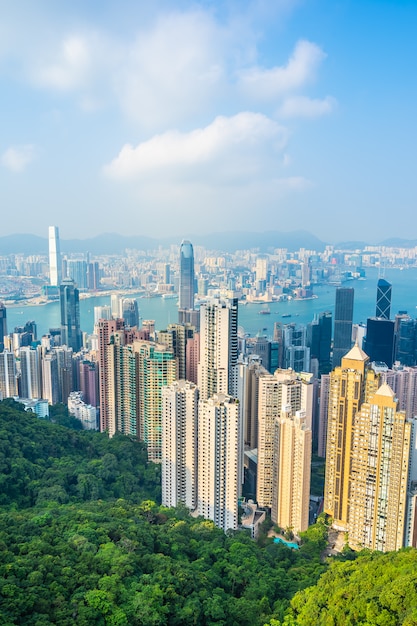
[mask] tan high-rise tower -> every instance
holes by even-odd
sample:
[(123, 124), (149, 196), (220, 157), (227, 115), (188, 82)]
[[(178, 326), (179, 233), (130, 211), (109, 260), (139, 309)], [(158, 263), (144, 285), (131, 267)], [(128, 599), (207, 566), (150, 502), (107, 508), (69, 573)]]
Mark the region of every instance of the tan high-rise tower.
[(328, 407), (328, 423), (326, 453), (326, 470), (324, 500), (324, 511), (332, 517), (335, 528), (344, 531), (348, 530), (349, 492), (350, 482), (350, 466), (353, 447), (353, 426), (355, 417), (363, 402), (368, 401), (378, 387), (378, 377), (373, 370), (368, 368), (369, 357), (356, 344), (342, 359), (341, 366), (337, 367), (330, 375), (330, 389)]
[(375, 393), (370, 402), (362, 404), (361, 410), (355, 416), (353, 430), (353, 443), (350, 461), (351, 465), (348, 527), (349, 544), (356, 549), (366, 548), (379, 550), (384, 552), (398, 549), (403, 546), (411, 433), (411, 423), (406, 420), (405, 412), (397, 412), (397, 400), (391, 388), (385, 382)]

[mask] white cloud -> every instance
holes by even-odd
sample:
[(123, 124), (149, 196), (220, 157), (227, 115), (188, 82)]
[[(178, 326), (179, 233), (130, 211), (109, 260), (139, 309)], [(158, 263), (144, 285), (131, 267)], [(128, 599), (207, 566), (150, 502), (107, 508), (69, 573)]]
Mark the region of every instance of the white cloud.
[(1, 156), (1, 164), (6, 168), (15, 173), (22, 172), (30, 162), (34, 159), (35, 153), (35, 149), (33, 145), (27, 144), (28, 145), (10, 146)]
[(332, 112), (336, 105), (336, 100), (329, 96), (323, 99), (312, 99), (305, 96), (293, 96), (285, 99), (278, 111), (279, 115), (286, 118), (298, 117), (303, 118), (313, 118), (328, 114)]
[(207, 111), (225, 87), (226, 79), (226, 67), (230, 33), (219, 27), (210, 14), (202, 11), (183, 13), (172, 13), (160, 17), (149, 30), (139, 32), (136, 39), (125, 51), (125, 58), (115, 74), (113, 84), (116, 95), (122, 108), (129, 117), (143, 126), (154, 128), (169, 127), (187, 119), (198, 111)]
[(203, 128), (199, 128), (187, 133), (172, 131), (157, 135), (135, 147), (128, 144), (123, 147), (118, 156), (103, 169), (106, 176), (119, 180), (141, 178), (155, 171), (159, 176), (162, 170), (165, 175), (190, 179), (211, 177), (214, 173), (221, 180), (240, 178), (244, 180), (248, 174), (262, 174), (277, 166), (277, 156), (285, 147), (288, 136), (286, 129), (264, 115), (248, 112), (243, 112), (231, 117), (218, 117), (209, 125)]
[(92, 56), (90, 47), (91, 45), (87, 38), (79, 35), (72, 35), (67, 37), (61, 42), (59, 52), (55, 61), (51, 63), (39, 63), (39, 65), (34, 71), (34, 79), (36, 83), (42, 86), (63, 91), (70, 91), (81, 87), (87, 84), (88, 78), (92, 69)]
[(308, 41), (303, 40), (298, 42), (292, 55), (285, 66), (279, 66), (268, 69), (256, 67), (244, 70), (239, 73), (239, 84), (243, 92), (255, 100), (273, 100), (284, 96), (289, 93), (299, 89), (313, 80), (320, 64), (326, 55), (318, 45)]

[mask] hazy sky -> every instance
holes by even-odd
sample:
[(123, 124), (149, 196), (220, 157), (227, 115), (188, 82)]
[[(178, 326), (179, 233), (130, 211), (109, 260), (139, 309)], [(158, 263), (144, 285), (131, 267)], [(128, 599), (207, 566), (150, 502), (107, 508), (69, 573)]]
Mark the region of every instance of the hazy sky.
[(48, 224), (58, 224), (62, 238), (86, 237), (104, 232), (160, 236), (231, 230), (308, 230), (324, 240), (361, 239), (375, 242), (389, 236), (417, 238), (417, 0), (287, 0), (231, 1), (53, 0), (0, 0), (0, 184), (1, 234), (28, 232), (46, 236)]

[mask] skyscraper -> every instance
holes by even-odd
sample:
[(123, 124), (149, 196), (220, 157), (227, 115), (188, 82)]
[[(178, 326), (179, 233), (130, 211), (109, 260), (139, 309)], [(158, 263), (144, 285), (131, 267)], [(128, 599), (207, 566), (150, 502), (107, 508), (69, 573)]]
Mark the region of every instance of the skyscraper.
[(139, 427), (140, 425), (139, 436), (147, 445), (149, 461), (160, 462), (162, 458), (162, 388), (172, 384), (176, 378), (177, 370), (177, 362), (172, 351), (165, 345), (149, 341), (133, 341), (133, 347), (136, 357), (138, 387), (137, 391), (138, 399)]
[(399, 549), (403, 547), (411, 432), (411, 423), (406, 421), (405, 412), (397, 412), (397, 401), (391, 388), (384, 382), (368, 403), (363, 403), (354, 420), (350, 461), (350, 479), (348, 521), (348, 533), (350, 546), (356, 549), (366, 548), (385, 552)]
[(74, 352), (78, 352), (81, 348), (82, 344), (82, 336), (80, 328), (79, 292), (72, 279), (65, 279), (60, 286), (60, 300), (61, 322), (61, 344), (72, 348)]
[(200, 309), (200, 361), (198, 367), (198, 384), (201, 399), (206, 400), (215, 394), (221, 393), (227, 395), (236, 396), (236, 369), (238, 354), (238, 340), (237, 336), (238, 320), (238, 299), (226, 300), (213, 299), (211, 302), (203, 304)]
[(360, 409), (363, 402), (367, 402), (378, 387), (379, 383), (377, 374), (368, 367), (370, 357), (356, 344), (342, 359), (341, 366), (336, 367), (330, 374), (330, 389), (328, 403), (328, 417), (326, 455), (326, 469), (324, 499), (324, 511), (332, 517), (334, 525), (338, 530), (348, 531), (348, 521), (351, 468), (351, 461), (354, 451), (352, 447), (354, 423), (356, 414)]
[(352, 343), (352, 327), (353, 315), (354, 293), (354, 288), (337, 287), (336, 291), (334, 329), (333, 354), (333, 368), (340, 365), (342, 357), (350, 350)]
[(198, 389), (195, 384), (181, 379), (162, 389), (163, 412), (162, 417), (162, 504), (169, 507), (183, 504), (191, 510), (195, 510), (197, 503), (197, 485), (198, 399)]
[(125, 321), (125, 325), (132, 328), (135, 327), (139, 327), (139, 314), (138, 303), (136, 299), (124, 298), (122, 301), (122, 317)]
[(312, 448), (312, 429), (307, 425), (306, 414), (302, 411), (296, 411), (294, 415), (288, 406), (277, 421), (277, 456), (276, 463), (277, 467), (276, 486), (273, 499), (271, 517), (281, 528), (293, 528), (297, 533), (307, 530), (309, 521), (310, 479), (311, 452)]
[(4, 350), (0, 355), (0, 395), (1, 399), (16, 396), (18, 395), (18, 387), (16, 367), (16, 361), (14, 353), (7, 350)]
[(386, 318), (368, 318), (367, 323), (366, 336), (364, 340), (363, 346), (371, 361), (384, 362), (389, 368), (392, 367), (394, 354), (394, 321), (387, 319)]
[(194, 283), (195, 279), (194, 270), (194, 256), (193, 247), (190, 241), (185, 240), (181, 243), (180, 252), (180, 265), (179, 288), (179, 301), (178, 305), (180, 310), (189, 309), (194, 309)]
[(376, 310), (376, 317), (385, 319), (389, 320), (390, 318), (391, 299), (392, 291), (392, 286), (389, 282), (382, 278), (379, 278), (377, 285)]
[[(272, 520), (277, 523), (277, 515), (279, 504), (277, 500), (278, 488), (278, 475), (280, 460), (280, 446), (279, 441), (280, 423), (281, 417), (288, 416), (290, 420), (295, 416), (297, 411), (302, 411), (305, 416), (305, 427), (311, 431), (312, 419), (313, 393), (312, 374), (298, 374), (292, 370), (285, 370), (279, 369), (272, 375), (262, 375), (259, 379), (258, 424), (258, 465), (257, 488), (257, 499), (259, 506), (271, 508)], [(305, 464), (299, 458), (293, 462)], [(309, 453), (305, 447), (305, 453), (311, 455), (311, 446)], [(286, 422), (284, 426), (292, 427)], [(299, 494), (304, 493), (300, 487)]]
[(7, 316), (6, 307), (3, 302), (0, 302), (0, 351), (1, 353), (4, 349), (4, 338), (7, 334)]
[(200, 401), (198, 420), (198, 514), (213, 521), (217, 526), (225, 531), (238, 528), (238, 499), (241, 494), (242, 456), (243, 448), (241, 438), (241, 430), (239, 403), (236, 399), (224, 394), (216, 394), (207, 400)]
[(98, 336), (99, 368), (99, 391), (100, 413), (100, 431), (103, 432), (109, 429), (109, 417), (108, 394), (109, 381), (112, 374), (109, 368), (107, 356), (107, 346), (110, 342), (111, 335), (124, 327), (123, 319), (99, 319), (95, 329)]
[(29, 347), (22, 347), (20, 350), (20, 369), (21, 373), (20, 380), (20, 396), (23, 398), (34, 399), (38, 399), (42, 398), (41, 358), (41, 348), (33, 349)]
[(112, 334), (109, 343), (106, 347), (106, 366), (109, 372), (107, 393), (108, 421), (108, 428), (109, 436), (113, 436), (117, 432), (136, 437), (138, 436), (138, 405), (136, 360), (132, 344), (127, 344), (127, 333), (123, 329)]
[(62, 277), (61, 270), (61, 258), (60, 249), (59, 230), (57, 226), (49, 226), (49, 261), (50, 283), (51, 286), (60, 286)]

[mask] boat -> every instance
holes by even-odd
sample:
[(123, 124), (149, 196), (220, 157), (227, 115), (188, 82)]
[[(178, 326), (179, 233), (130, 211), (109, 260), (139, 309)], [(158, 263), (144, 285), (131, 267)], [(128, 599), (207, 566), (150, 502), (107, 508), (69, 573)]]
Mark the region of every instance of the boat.
[(291, 314), (289, 313), (285, 313), (284, 315), (283, 313), (281, 317), (283, 318), (287, 318), (291, 317)]
[(269, 308), (270, 307), (266, 307), (262, 309), (259, 312), (260, 315), (267, 315), (271, 314), (271, 312)]

